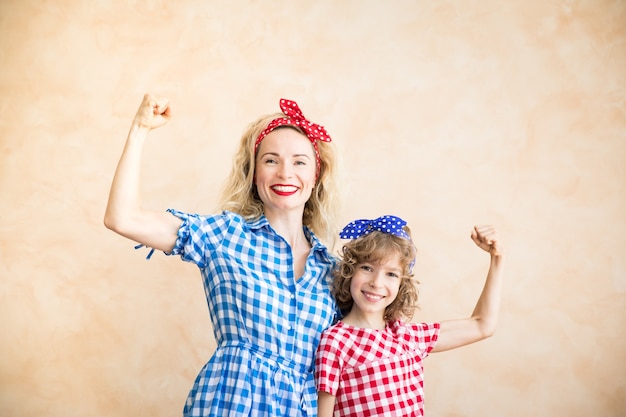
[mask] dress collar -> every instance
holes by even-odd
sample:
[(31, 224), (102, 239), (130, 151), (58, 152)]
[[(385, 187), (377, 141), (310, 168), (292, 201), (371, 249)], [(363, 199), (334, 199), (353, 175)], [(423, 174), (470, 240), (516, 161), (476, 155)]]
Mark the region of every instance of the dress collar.
[[(303, 226), (303, 230), (306, 238), (311, 246), (313, 251), (324, 257), (328, 261), (332, 261), (335, 259), (330, 254), (327, 248), (311, 230), (307, 226)], [(261, 215), (258, 219), (248, 221), (248, 226), (252, 231), (259, 230), (265, 228), (275, 234), (276, 233), (269, 223), (265, 215)]]

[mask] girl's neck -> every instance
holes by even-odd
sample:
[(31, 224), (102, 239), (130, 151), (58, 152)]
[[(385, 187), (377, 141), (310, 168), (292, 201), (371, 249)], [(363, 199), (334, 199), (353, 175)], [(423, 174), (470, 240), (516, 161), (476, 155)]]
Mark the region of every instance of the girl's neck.
[(364, 314), (353, 309), (340, 321), (353, 327), (362, 328), (377, 330), (384, 330), (386, 327), (386, 323), (384, 317), (376, 315), (377, 316)]

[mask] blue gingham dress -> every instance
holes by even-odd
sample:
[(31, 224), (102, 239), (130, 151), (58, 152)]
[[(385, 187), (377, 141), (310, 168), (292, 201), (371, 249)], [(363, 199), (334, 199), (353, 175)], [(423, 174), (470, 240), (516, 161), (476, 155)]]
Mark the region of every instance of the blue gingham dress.
[(250, 223), (237, 214), (226, 211), (218, 215), (206, 216), (183, 213), (170, 208), (169, 212), (183, 220), (172, 254), (181, 256), (183, 260), (196, 263), (200, 267), (217, 346), (215, 353), (200, 371), (190, 392), (184, 408), (184, 416), (317, 416), (317, 394), (314, 379), (314, 357), (322, 332), (336, 319), (337, 307), (330, 293), (330, 272), (336, 260), (307, 227), (303, 228), (312, 248), (306, 262), (304, 275), (297, 280), (294, 275), (291, 249), (285, 240), (274, 232), (265, 216)]

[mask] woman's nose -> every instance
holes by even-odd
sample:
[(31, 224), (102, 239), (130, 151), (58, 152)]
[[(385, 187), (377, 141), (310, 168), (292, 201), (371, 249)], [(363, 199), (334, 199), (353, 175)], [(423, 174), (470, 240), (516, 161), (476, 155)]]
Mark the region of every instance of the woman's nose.
[(283, 164), (279, 169), (278, 173), (280, 178), (289, 178), (292, 176), (292, 172), (291, 167), (285, 164)]

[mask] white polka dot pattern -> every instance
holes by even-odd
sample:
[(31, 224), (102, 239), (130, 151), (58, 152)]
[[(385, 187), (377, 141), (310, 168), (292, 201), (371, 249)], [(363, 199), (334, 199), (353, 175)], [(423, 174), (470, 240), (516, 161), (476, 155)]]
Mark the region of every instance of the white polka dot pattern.
[(311, 122), (305, 118), (297, 103), (294, 101), (282, 98), (280, 101), (280, 108), (287, 117), (274, 119), (268, 125), (259, 135), (255, 142), (254, 149), (255, 155), (259, 145), (265, 136), (278, 127), (283, 125), (296, 126), (303, 130), (313, 145), (316, 155), (316, 179), (319, 175), (320, 167), (320, 156), (317, 141), (331, 142), (331, 138), (324, 127), (320, 125)]
[[(366, 235), (373, 231), (377, 231), (397, 236), (412, 241), (409, 235), (402, 228), (408, 223), (397, 216), (389, 215), (384, 215), (373, 220), (363, 219), (356, 220), (351, 222), (343, 228), (339, 235), (340, 238), (345, 239), (356, 239)], [(416, 260), (414, 258), (409, 266), (409, 272), (411, 273)]]
[(401, 218), (391, 215), (384, 215), (373, 220), (363, 219), (356, 220), (351, 222), (343, 228), (339, 235), (343, 239), (355, 239), (368, 234), (373, 231), (378, 231), (411, 240), (407, 233), (402, 228), (408, 223)]

